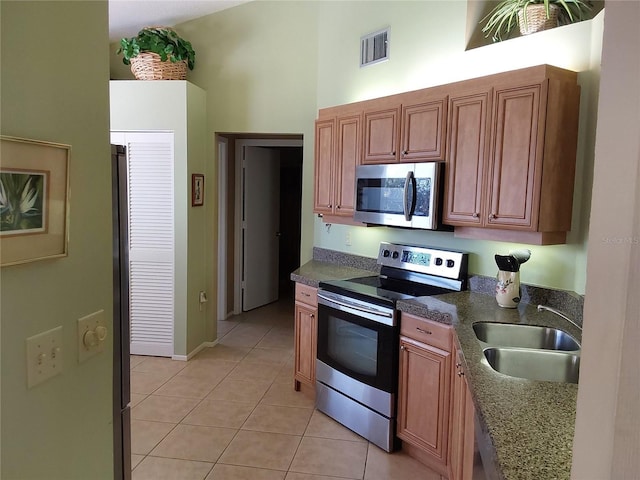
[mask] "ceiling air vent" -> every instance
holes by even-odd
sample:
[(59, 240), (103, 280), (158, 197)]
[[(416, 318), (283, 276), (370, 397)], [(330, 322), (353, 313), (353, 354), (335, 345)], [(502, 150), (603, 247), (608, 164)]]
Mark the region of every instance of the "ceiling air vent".
[(363, 36), (361, 39), (361, 54), (360, 65), (361, 67), (388, 60), (389, 54), (389, 28)]

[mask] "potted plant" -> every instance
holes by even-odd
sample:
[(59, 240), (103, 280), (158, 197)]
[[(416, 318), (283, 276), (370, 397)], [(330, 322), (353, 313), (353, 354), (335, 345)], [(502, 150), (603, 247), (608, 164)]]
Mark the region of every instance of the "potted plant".
[(134, 37), (121, 39), (119, 48), (116, 53), (123, 55), (123, 64), (131, 65), (131, 69), (137, 79), (145, 80), (174, 79), (186, 80), (186, 71), (187, 67), (192, 70), (195, 64), (195, 53), (190, 42), (183, 39), (172, 29), (168, 27), (145, 27)]
[(559, 24), (565, 24), (577, 22), (583, 20), (585, 15), (591, 8), (589, 0), (501, 0), (496, 6), (481, 22), (486, 22), (482, 30), (487, 38), (491, 36), (494, 42), (503, 40), (513, 29), (518, 23), (522, 36), (546, 29), (553, 28)]

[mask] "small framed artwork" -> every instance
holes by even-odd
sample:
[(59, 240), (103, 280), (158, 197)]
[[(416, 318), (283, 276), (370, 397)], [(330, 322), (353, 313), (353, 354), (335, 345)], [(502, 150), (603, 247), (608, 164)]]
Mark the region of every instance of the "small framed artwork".
[(0, 267), (66, 256), (68, 245), (68, 212), (69, 168), (70, 146), (66, 145), (14, 137), (1, 136), (0, 141), (0, 152), (2, 159), (0, 170)]
[(192, 206), (202, 206), (204, 203), (204, 174), (192, 174)]

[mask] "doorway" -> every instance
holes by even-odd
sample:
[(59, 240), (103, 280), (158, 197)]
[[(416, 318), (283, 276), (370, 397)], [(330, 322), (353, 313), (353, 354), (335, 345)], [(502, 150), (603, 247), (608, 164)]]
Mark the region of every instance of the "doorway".
[[(290, 279), (290, 273), (299, 267), (300, 251), (302, 191), (302, 168), (303, 148), (302, 135), (261, 135), (219, 134), (217, 140), (219, 181), (218, 266), (218, 296), (219, 302), (218, 319), (223, 320), (231, 315), (240, 314), (243, 310), (243, 288), (247, 287), (243, 279), (243, 274), (247, 275), (244, 260), (243, 236), (246, 217), (243, 207), (245, 198), (245, 175), (243, 157), (248, 152), (247, 147), (270, 150), (279, 160), (277, 179), (266, 180), (277, 195), (279, 206), (279, 227), (275, 232), (278, 236), (278, 257), (275, 281), (278, 295), (275, 299), (293, 296), (293, 285)], [(257, 266), (252, 263), (250, 267)]]

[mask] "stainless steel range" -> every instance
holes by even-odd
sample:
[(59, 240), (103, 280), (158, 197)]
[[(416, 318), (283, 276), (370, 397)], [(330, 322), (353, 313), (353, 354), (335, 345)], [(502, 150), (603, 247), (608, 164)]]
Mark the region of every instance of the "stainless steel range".
[(382, 242), (379, 250), (378, 263), (382, 265), (380, 275), (333, 281), (320, 282), (318, 293), (318, 326), (316, 407), (342, 424), (389, 452), (395, 449), (397, 441), (395, 436), (396, 400), (398, 385), (399, 334), (400, 326), (396, 303), (400, 300), (466, 290), (468, 257), (466, 253), (416, 246), (394, 244)]

